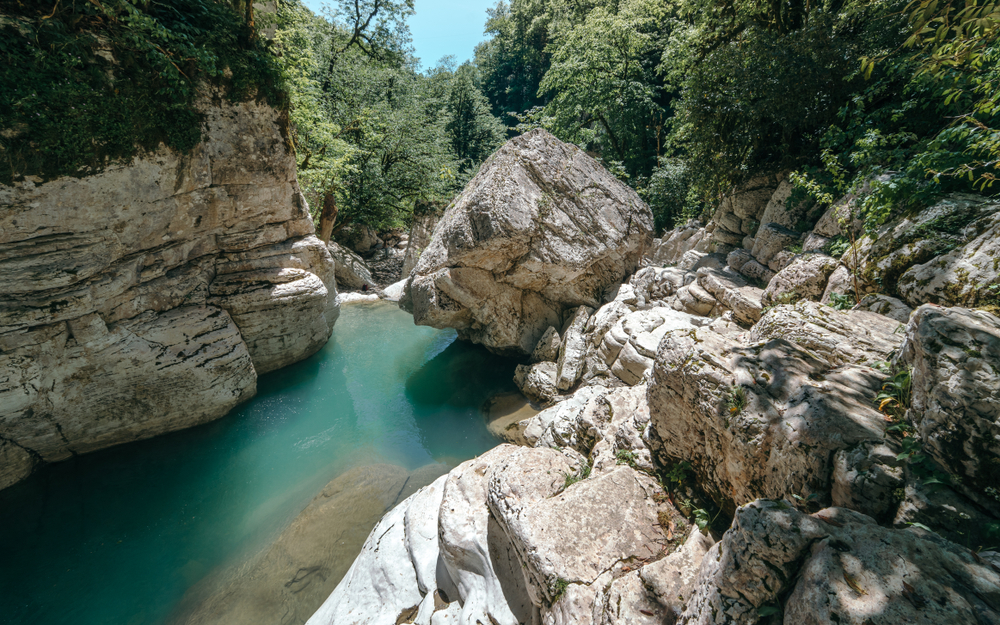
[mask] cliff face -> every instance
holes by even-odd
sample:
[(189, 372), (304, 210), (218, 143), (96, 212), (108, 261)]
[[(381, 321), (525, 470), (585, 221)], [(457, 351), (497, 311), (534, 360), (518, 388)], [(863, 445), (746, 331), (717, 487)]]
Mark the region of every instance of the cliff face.
[(73, 455), (200, 424), (219, 417), (255, 394), (257, 376), (308, 357), (326, 344), (338, 314), (333, 260), (317, 238), (296, 178), (294, 158), (283, 135), (283, 120), (273, 108), (251, 102), (204, 104), (205, 126), (201, 143), (186, 156), (165, 149), (86, 178), (61, 178), (43, 183), (31, 178), (0, 190), (0, 489), (28, 476), (37, 463), (63, 460)]

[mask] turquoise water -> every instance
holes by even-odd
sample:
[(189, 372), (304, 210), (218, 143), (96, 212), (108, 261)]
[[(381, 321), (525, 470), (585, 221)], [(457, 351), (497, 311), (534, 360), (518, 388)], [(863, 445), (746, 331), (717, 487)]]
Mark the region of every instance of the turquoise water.
[(497, 445), (486, 429), (480, 408), (489, 395), (512, 390), (513, 363), (456, 340), (454, 332), (415, 327), (410, 316), (387, 304), (345, 306), (330, 343), (313, 358), (260, 378), (257, 397), (219, 421), (192, 429), (88, 455), (47, 467), (25, 482), (0, 493), (0, 623), (43, 625), (156, 625), (163, 622), (187, 590), (213, 570), (268, 544), (329, 480), (357, 465), (384, 462), (414, 469), (435, 461), (453, 465)]

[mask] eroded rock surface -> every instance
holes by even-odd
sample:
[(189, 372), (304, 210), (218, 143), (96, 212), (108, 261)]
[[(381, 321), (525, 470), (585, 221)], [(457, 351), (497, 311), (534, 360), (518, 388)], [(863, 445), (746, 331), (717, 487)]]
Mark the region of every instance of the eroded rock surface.
[(446, 211), (408, 281), (400, 306), (413, 313), (416, 324), (456, 328), (462, 338), (481, 344), (496, 352), (529, 355), (548, 326), (562, 327), (564, 312), (580, 306), (599, 307), (604, 289), (632, 273), (651, 241), (652, 213), (637, 195), (576, 147), (562, 143), (544, 131), (536, 130), (508, 142), (483, 165), (479, 173)]
[(257, 375), (308, 357), (326, 343), (338, 314), (333, 260), (317, 237), (295, 177), (295, 162), (283, 135), (281, 114), (264, 104), (203, 105), (206, 118), (202, 142), (186, 156), (163, 150), (85, 178), (62, 178), (43, 183), (26, 180), (0, 191), (0, 343), (0, 488), (24, 477), (35, 464), (196, 425), (223, 415), (254, 394)]

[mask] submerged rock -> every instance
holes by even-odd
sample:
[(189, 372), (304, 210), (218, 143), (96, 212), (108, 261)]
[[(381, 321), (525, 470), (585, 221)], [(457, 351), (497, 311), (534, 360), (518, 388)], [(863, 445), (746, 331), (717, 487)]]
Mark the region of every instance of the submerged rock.
[(581, 306), (600, 307), (603, 290), (633, 272), (651, 240), (652, 213), (638, 195), (576, 147), (562, 143), (541, 129), (510, 141), (484, 164), (477, 175), (448, 209), (408, 280), (400, 306), (413, 313), (416, 324), (456, 328), (462, 338), (481, 344), (498, 353), (529, 355), (546, 329), (551, 326), (562, 327), (566, 311)]

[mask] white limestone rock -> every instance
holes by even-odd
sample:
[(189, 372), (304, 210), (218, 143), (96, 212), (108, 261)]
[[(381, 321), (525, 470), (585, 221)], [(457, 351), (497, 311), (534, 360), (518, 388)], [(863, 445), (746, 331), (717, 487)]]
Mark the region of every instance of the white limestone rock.
[(576, 384), (582, 374), (588, 345), (584, 332), (594, 309), (585, 306), (581, 306), (572, 312), (562, 337), (558, 355), (556, 385), (560, 391), (566, 391)]
[(923, 305), (911, 316), (897, 363), (912, 367), (912, 406), (907, 416), (916, 428), (924, 449), (944, 470), (961, 477), (956, 488), (1000, 518), (1000, 495), (997, 491), (1000, 480), (1000, 318), (984, 311)]
[(528, 365), (518, 365), (515, 370), (514, 382), (526, 398), (540, 404), (547, 405), (553, 402), (559, 396), (559, 390), (556, 386), (558, 369), (556, 363), (548, 361), (544, 361)]
[(868, 364), (887, 360), (903, 343), (903, 336), (899, 331), (900, 325), (897, 321), (878, 314), (866, 311), (841, 311), (813, 302), (804, 301), (790, 306), (778, 306), (768, 311), (752, 329), (749, 337), (751, 341), (765, 341), (773, 339), (784, 339), (792, 342), (836, 366), (844, 364)]
[[(333, 260), (314, 232), (307, 206), (295, 179), (295, 162), (283, 134), (281, 113), (261, 103), (205, 100), (198, 103), (206, 119), (201, 143), (184, 155), (163, 148), (90, 176), (61, 178), (42, 183), (28, 180), (0, 188), (0, 329), (0, 361), (0, 393), (13, 392), (19, 400), (0, 402), (0, 470), (8, 483), (26, 474), (26, 466), (195, 425), (221, 416), (254, 393), (256, 375), (310, 356), (328, 339), (339, 312)], [(27, 392), (15, 391), (40, 365), (47, 387)], [(192, 351), (197, 344), (220, 359), (205, 362)], [(91, 380), (87, 398), (79, 399), (77, 379)], [(167, 371), (177, 381), (170, 397), (165, 389)], [(156, 370), (157, 357), (166, 358), (171, 366)]]
[(678, 623), (685, 625), (753, 625), (760, 622), (765, 607), (782, 615), (785, 623), (832, 625), (836, 623), (863, 623), (879, 617), (895, 623), (977, 625), (1000, 620), (1000, 573), (968, 550), (927, 532), (893, 530), (880, 527), (869, 517), (843, 508), (830, 508), (810, 517), (779, 501), (757, 501), (739, 509), (732, 527), (703, 560), (695, 591)]
[(840, 261), (824, 254), (809, 253), (796, 256), (794, 260), (772, 278), (762, 296), (762, 303), (766, 306), (778, 304), (789, 304), (802, 299), (817, 301), (822, 298), (830, 278), (837, 268), (841, 266)]
[(762, 297), (764, 292), (759, 288), (750, 285), (740, 276), (732, 272), (707, 269), (698, 269), (698, 284), (716, 299), (721, 308), (731, 311), (735, 320), (748, 326), (752, 325), (758, 321), (762, 313)]
[(374, 290), (379, 288), (372, 277), (369, 269), (361, 257), (349, 249), (331, 241), (327, 246), (335, 264), (335, 274), (338, 285), (346, 289), (358, 290), (365, 286)]
[(541, 337), (535, 347), (531, 355), (531, 360), (533, 363), (546, 362), (557, 362), (559, 358), (559, 352), (562, 341), (557, 330), (554, 326), (550, 326)]
[(900, 300), (884, 295), (876, 294), (866, 296), (855, 306), (854, 310), (867, 310), (890, 318), (901, 323), (906, 324), (914, 310)]
[(462, 338), (481, 344), (497, 353), (529, 355), (548, 326), (558, 325), (566, 310), (583, 305), (596, 309), (604, 289), (634, 271), (652, 239), (652, 214), (640, 197), (578, 148), (563, 143), (540, 129), (511, 140), (487, 161), (455, 202), (447, 209), (409, 279), (400, 307), (413, 312), (416, 324), (456, 328)]
[(621, 317), (604, 336), (598, 354), (614, 375), (627, 384), (634, 385), (639, 384), (652, 366), (658, 344), (663, 335), (672, 330), (693, 328), (707, 325), (708, 321), (687, 313), (676, 311), (668, 308), (658, 307), (652, 309), (633, 312)]
[[(867, 442), (879, 443), (884, 440), (886, 423), (871, 403), (885, 378), (877, 370), (851, 365), (836, 367), (784, 337), (747, 344), (702, 328), (668, 333), (661, 340), (649, 387), (648, 398), (651, 421), (657, 435), (653, 451), (665, 466), (681, 460), (689, 462), (700, 487), (714, 496), (717, 504), (728, 510), (761, 497), (783, 497), (791, 492), (803, 498), (797, 505), (804, 505), (811, 496), (820, 504), (831, 502), (834, 453)], [(865, 502), (860, 508), (878, 507), (880, 502)]]

